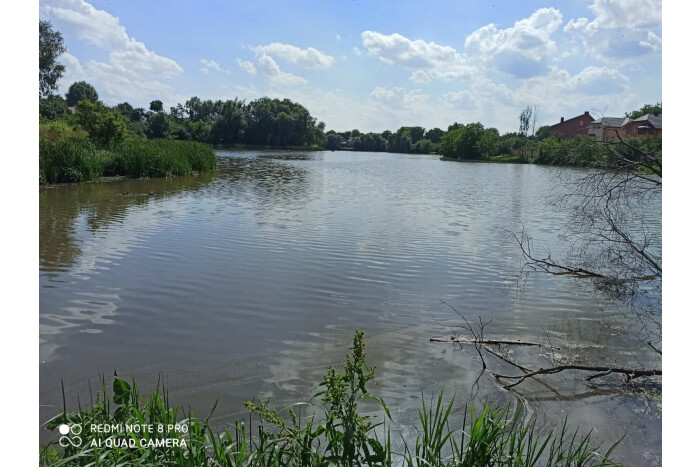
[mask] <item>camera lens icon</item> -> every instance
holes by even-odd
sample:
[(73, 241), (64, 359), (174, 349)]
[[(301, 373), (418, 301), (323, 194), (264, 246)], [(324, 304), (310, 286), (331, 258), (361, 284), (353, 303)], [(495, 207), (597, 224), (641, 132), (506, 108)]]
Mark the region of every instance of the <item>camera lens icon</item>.
[(75, 424), (71, 426), (66, 424), (61, 424), (58, 428), (59, 433), (62, 435), (59, 440), (59, 445), (63, 447), (73, 446), (74, 447), (78, 447), (82, 444), (82, 440), (80, 436), (79, 436), (82, 432), (82, 426), (78, 424)]

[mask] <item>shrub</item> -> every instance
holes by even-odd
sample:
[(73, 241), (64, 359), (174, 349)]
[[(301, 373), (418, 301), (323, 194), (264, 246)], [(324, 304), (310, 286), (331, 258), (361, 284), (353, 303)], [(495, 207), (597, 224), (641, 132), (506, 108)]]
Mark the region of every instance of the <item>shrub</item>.
[(108, 108), (100, 103), (93, 103), (86, 99), (79, 101), (77, 113), (78, 120), (85, 129), (94, 143), (101, 147), (105, 148), (115, 143), (118, 143), (123, 140), (127, 133), (127, 128), (123, 118), (119, 112)]

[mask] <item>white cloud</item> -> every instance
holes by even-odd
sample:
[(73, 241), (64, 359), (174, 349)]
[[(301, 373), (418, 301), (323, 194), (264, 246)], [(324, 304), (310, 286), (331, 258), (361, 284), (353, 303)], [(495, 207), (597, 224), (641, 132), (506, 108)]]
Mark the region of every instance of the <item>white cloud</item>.
[(315, 48), (309, 47), (304, 49), (288, 44), (279, 43), (275, 42), (267, 45), (252, 47), (256, 54), (260, 56), (265, 55), (273, 56), (287, 61), (296, 65), (311, 69), (326, 69), (332, 66), (334, 62), (334, 58), (321, 52)]
[(221, 72), (228, 74), (231, 74), (230, 70), (223, 69), (217, 61), (205, 59), (201, 59), (200, 62), (203, 66), (200, 70), (205, 73), (209, 73), (210, 71)]
[(128, 36), (125, 28), (119, 23), (119, 19), (103, 10), (99, 10), (83, 0), (54, 0), (49, 4), (41, 4), (40, 9), (40, 16), (53, 22), (65, 35), (78, 38), (109, 52), (109, 62), (90, 61), (83, 67), (75, 56), (61, 56), (67, 68), (66, 74), (61, 84), (66, 87), (73, 82), (67, 82), (69, 77), (80, 76), (84, 79), (92, 82), (108, 102), (113, 102), (138, 99), (157, 98), (164, 100), (173, 95), (173, 89), (159, 81), (163, 78), (172, 78), (183, 73), (183, 69), (174, 60), (160, 55), (148, 49), (144, 43)]
[(249, 74), (254, 76), (257, 74), (257, 70), (254, 63), (250, 61), (243, 61), (237, 58), (237, 62), (240, 68)]
[(363, 31), (362, 36), (362, 42), (367, 51), (368, 55), (376, 57), (383, 63), (390, 65), (398, 64), (414, 70), (410, 79), (417, 82), (425, 83), (435, 78), (444, 79), (458, 79), (471, 77), (475, 73), (475, 69), (467, 64), (464, 56), (451, 47), (439, 45), (434, 42), (427, 42), (421, 39), (413, 41), (397, 33), (387, 35), (373, 31)]
[(559, 27), (563, 21), (561, 12), (553, 8), (544, 8), (536, 11), (530, 17), (516, 22), (512, 28), (499, 29), (493, 24), (482, 27), (466, 37), (464, 46), (468, 56), (486, 65), (491, 65), (500, 70), (520, 78), (524, 78), (543, 73), (547, 70), (547, 59), (552, 57), (557, 48), (555, 43), (550, 37)]
[(308, 81), (302, 77), (289, 73), (281, 71), (278, 65), (273, 58), (267, 55), (261, 55), (256, 58), (256, 63), (245, 61), (238, 59), (239, 67), (248, 73), (254, 76), (259, 75), (263, 77), (272, 84), (279, 85), (304, 85)]
[(415, 82), (426, 83), (434, 79), (452, 80), (473, 78), (480, 74), (480, 69), (491, 66), (520, 78), (525, 78), (546, 72), (549, 60), (556, 51), (556, 45), (550, 37), (561, 25), (563, 20), (560, 12), (553, 8), (543, 8), (535, 12), (529, 17), (516, 22), (512, 28), (499, 29), (493, 24), (482, 27), (465, 38), (465, 53), (460, 53), (455, 48), (421, 40), (412, 40), (396, 33), (387, 35), (372, 31), (366, 31), (362, 33), (363, 44), (370, 56), (374, 56), (387, 65), (397, 64), (413, 69), (410, 79)]
[(582, 39), (588, 55), (603, 61), (610, 62), (630, 61), (639, 58), (660, 55), (662, 46), (661, 39), (653, 30), (661, 30), (661, 0), (595, 0), (590, 8), (595, 15), (594, 19), (580, 18), (568, 22), (564, 30)]
[(362, 51), (357, 47), (353, 47), (352, 51), (354, 55), (358, 56), (362, 56)]
[(420, 89), (414, 89), (406, 92), (403, 87), (395, 87), (391, 88), (377, 87), (370, 93), (370, 98), (375, 101), (394, 108), (414, 108), (425, 104), (429, 96)]

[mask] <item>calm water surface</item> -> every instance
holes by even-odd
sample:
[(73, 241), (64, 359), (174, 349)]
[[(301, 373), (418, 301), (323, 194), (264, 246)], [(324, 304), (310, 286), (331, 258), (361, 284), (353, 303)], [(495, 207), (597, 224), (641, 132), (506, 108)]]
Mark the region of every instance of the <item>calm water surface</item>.
[(499, 389), (487, 374), (478, 379), (480, 364), (471, 351), (428, 342), (429, 337), (451, 333), (437, 322), (456, 316), (441, 300), (461, 310), (468, 319), (492, 320), (486, 335), (567, 344), (585, 362), (587, 358), (637, 366), (637, 358), (652, 366), (661, 366), (640, 344), (619, 332), (627, 324), (618, 304), (602, 302), (571, 279), (535, 274), (522, 277), (519, 249), (501, 241), (499, 229), (526, 230), (555, 254), (563, 250), (558, 237), (568, 214), (547, 204), (573, 170), (521, 165), (440, 162), (435, 156), (339, 152), (221, 152), (218, 172), (189, 177), (56, 187), (40, 189), (40, 386), (41, 422), (55, 414), (60, 406), (60, 379), (65, 381), (68, 400), (89, 400), (88, 381), (115, 371), (149, 389), (162, 370), (168, 380), (172, 397), (204, 416), (217, 398), (216, 424), (225, 424), (243, 416), (242, 401), (257, 396), (272, 397), (277, 406), (307, 398), (329, 364), (341, 364), (355, 328), (367, 330), (369, 362), (378, 366), (377, 393), (385, 398), (406, 437), (410, 437), (421, 392), (429, 396), (442, 388), (457, 395), (460, 408), (467, 400), (513, 402), (517, 396), (527, 401), (528, 413), (544, 426), (556, 427), (567, 413), (570, 424), (594, 430), (596, 439), (608, 442), (628, 433), (618, 453), (631, 465), (660, 464), (661, 420), (659, 401), (618, 391), (619, 384), (592, 389), (572, 374), (521, 385), (515, 395)]

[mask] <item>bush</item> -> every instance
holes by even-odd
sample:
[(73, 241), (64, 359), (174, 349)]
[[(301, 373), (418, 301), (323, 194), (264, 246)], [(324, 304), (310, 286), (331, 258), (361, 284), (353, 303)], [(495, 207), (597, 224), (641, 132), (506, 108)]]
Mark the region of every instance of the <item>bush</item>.
[(60, 96), (54, 95), (50, 95), (45, 98), (40, 98), (39, 105), (39, 116), (45, 119), (52, 121), (65, 117), (68, 112), (68, 107), (65, 100)]
[(117, 111), (110, 109), (99, 103), (93, 103), (86, 99), (79, 101), (77, 113), (78, 120), (88, 133), (93, 142), (101, 147), (106, 148), (115, 143), (118, 143), (123, 140), (127, 133), (127, 129), (126, 124), (121, 114)]
[(538, 143), (538, 155), (534, 162), (538, 164), (561, 165), (584, 167), (597, 165), (606, 162), (608, 158), (608, 148), (604, 145), (598, 143), (594, 141), (589, 137), (580, 135), (572, 139), (566, 139), (555, 137), (549, 137)]

